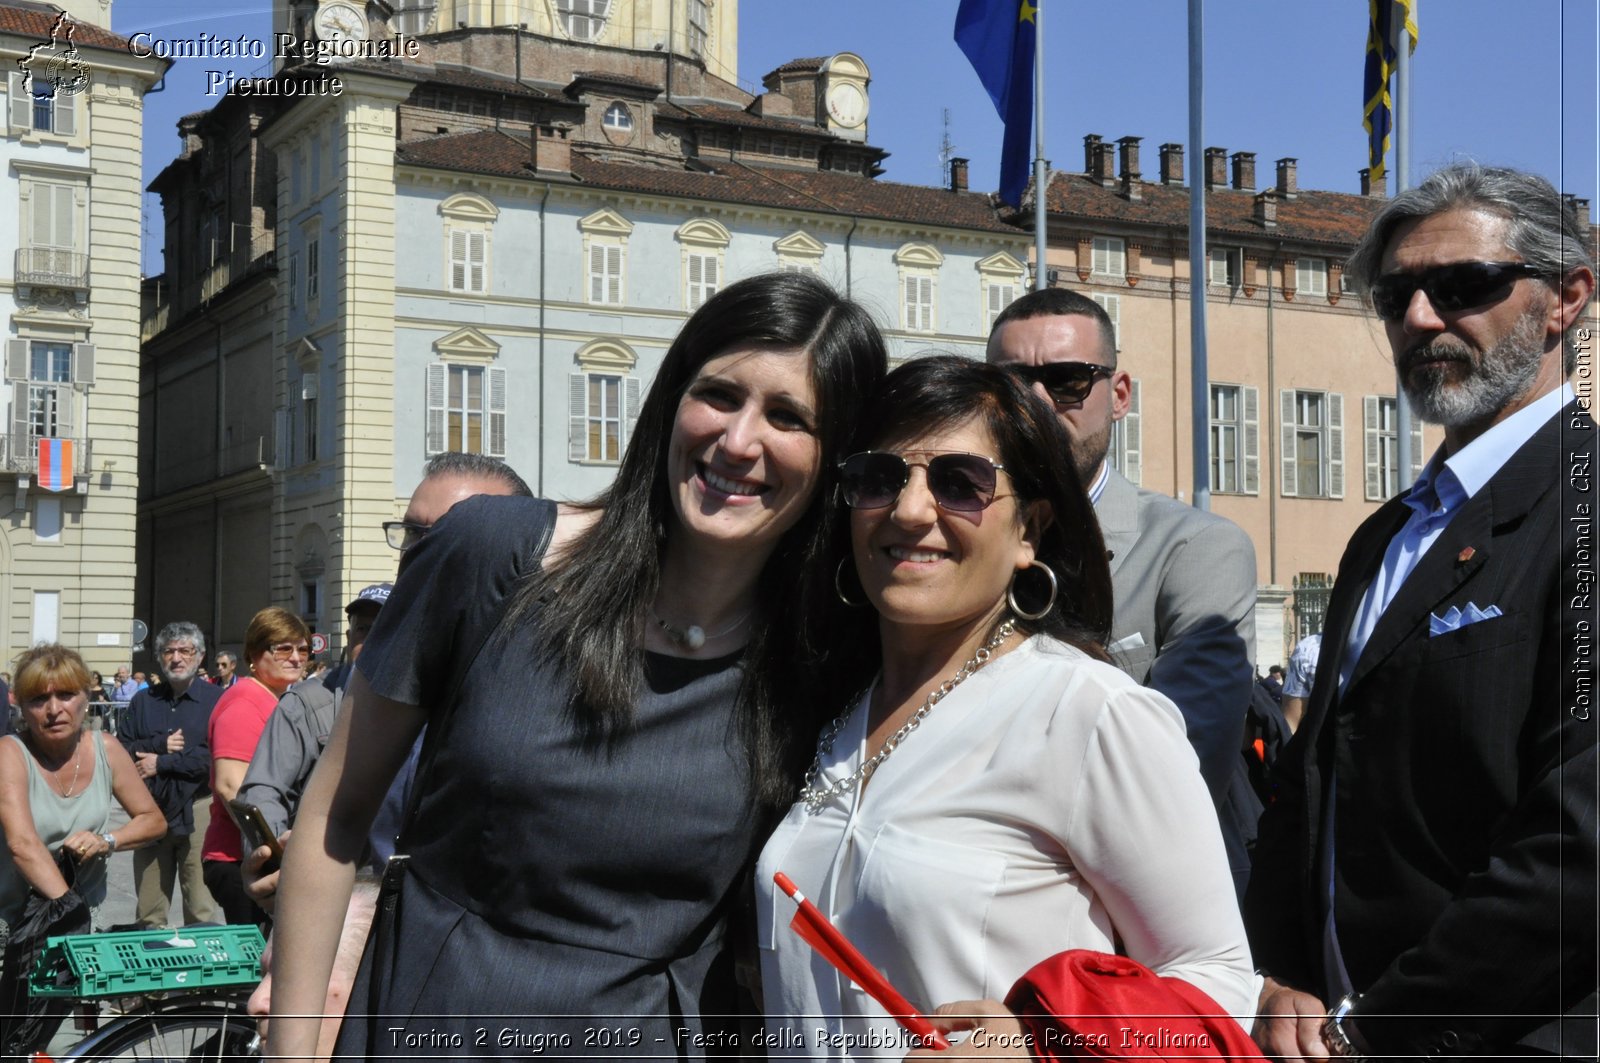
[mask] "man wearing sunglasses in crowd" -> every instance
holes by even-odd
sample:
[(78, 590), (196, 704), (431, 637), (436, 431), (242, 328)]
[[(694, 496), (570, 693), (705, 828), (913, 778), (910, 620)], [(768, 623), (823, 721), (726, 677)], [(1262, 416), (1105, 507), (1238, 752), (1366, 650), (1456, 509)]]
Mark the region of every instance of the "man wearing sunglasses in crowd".
[(1254, 685), (1255, 549), (1246, 533), (1230, 521), (1129, 483), (1107, 460), (1113, 425), (1130, 411), (1131, 375), (1118, 367), (1115, 331), (1102, 306), (1078, 292), (1055, 288), (1027, 293), (997, 316), (988, 343), (987, 360), (1013, 368), (1053, 405), (1072, 442), (1074, 464), (1094, 506), (1110, 557), (1114, 587), (1114, 620), (1109, 650), (1113, 661), (1135, 680), (1166, 695), (1181, 711), (1203, 775), (1218, 810), (1231, 869), (1241, 893), (1250, 868), (1247, 848), (1260, 807), (1252, 792), (1241, 752), (1244, 724)]
[[(341, 667), (337, 684), (301, 684), (288, 692), (266, 728), (239, 796), (259, 806), (276, 833), (289, 827), (308, 778), (331, 732), (348, 667)], [(477, 454), (445, 452), (430, 459), (401, 519), (382, 525), (388, 544), (400, 553), (402, 565), (405, 553), (461, 500), (478, 495), (533, 495), (527, 483), (503, 461)], [(420, 735), (378, 812), (369, 837), (372, 863), (380, 867), (392, 853), (423, 740)], [(386, 583), (365, 588), (348, 607), (352, 651), (364, 641), (393, 585)], [(246, 856), (244, 875), (246, 890), (267, 912), (272, 913), (279, 872), (261, 875), (267, 852), (262, 849)], [(351, 652), (347, 663), (353, 663), (357, 652)]]
[(1279, 797), (1264, 817), (1246, 912), (1255, 959), (1268, 976), (1255, 1038), (1280, 1058), (1596, 1056), (1596, 725), (1590, 705), (1596, 607), (1592, 596), (1595, 423), (1570, 381), (1593, 398), (1593, 336), (1580, 326), (1596, 285), (1590, 232), (1548, 182), (1535, 175), (1468, 164), (1447, 167), (1382, 206), (1345, 269), (1383, 323), (1407, 399), (1422, 419), (1444, 426), (1444, 441), (1409, 492), (1386, 503), (1351, 537), (1329, 603), (1318, 670), (1302, 725), (1280, 759)]

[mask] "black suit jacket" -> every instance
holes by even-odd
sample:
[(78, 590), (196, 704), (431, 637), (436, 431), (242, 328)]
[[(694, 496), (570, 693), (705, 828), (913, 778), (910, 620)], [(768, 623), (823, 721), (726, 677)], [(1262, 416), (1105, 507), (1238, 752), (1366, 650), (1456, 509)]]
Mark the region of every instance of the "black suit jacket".
[[(1410, 510), (1397, 498), (1359, 527), (1341, 560), (1326, 619), (1322, 656), (1304, 722), (1280, 761), (1279, 798), (1264, 817), (1246, 909), (1253, 950), (1265, 971), (1332, 1002), (1321, 964), (1327, 882), (1318, 872), (1326, 804), (1335, 785), (1335, 907), (1340, 946), (1353, 987), (1362, 994), (1357, 1026), (1378, 1054), (1456, 1056), (1507, 1050), (1518, 1043), (1593, 1056), (1596, 971), (1596, 720), (1591, 709), (1595, 655), (1594, 423), (1573, 404), (1545, 424), (1456, 515), (1407, 579), (1377, 624), (1341, 696), (1338, 689), (1348, 635), (1363, 596)], [(1431, 638), (1428, 616), (1470, 603), (1499, 606), (1504, 615)], [(1561, 1022), (1560, 1015), (1588, 1010), (1591, 1020)]]

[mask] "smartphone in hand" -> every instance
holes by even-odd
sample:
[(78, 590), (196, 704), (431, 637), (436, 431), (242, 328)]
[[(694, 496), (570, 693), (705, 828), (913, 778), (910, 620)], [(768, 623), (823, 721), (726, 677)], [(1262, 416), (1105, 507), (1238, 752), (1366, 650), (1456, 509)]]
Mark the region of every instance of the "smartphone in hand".
[(229, 812), (241, 833), (245, 854), (264, 845), (271, 850), (272, 856), (262, 870), (265, 874), (277, 869), (284, 849), (259, 808), (252, 804), (236, 798), (227, 803)]

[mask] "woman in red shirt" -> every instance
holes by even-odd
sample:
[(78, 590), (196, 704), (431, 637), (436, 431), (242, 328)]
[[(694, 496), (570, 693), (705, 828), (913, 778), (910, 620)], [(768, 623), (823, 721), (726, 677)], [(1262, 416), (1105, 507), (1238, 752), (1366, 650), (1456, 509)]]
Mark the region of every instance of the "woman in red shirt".
[(283, 693), (302, 677), (309, 655), (310, 630), (298, 616), (276, 606), (258, 611), (246, 629), (244, 653), (250, 674), (227, 689), (211, 714), (208, 737), (212, 768), (210, 784), (213, 794), (210, 822), (205, 835), (202, 854), (205, 882), (229, 923), (266, 923), (266, 915), (245, 892), (240, 875), (242, 848), (239, 832), (228, 811), (227, 802), (236, 796), (265, 725)]

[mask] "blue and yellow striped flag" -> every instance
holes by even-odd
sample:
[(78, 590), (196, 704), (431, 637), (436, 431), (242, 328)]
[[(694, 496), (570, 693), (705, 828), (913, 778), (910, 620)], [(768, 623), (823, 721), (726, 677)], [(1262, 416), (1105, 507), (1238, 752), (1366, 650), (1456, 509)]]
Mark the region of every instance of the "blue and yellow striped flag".
[(954, 38), (975, 69), (1004, 123), (999, 192), (1002, 201), (1018, 207), (1028, 180), (1029, 162), (1029, 137), (1032, 130), (1034, 61), (1037, 43), (1037, 24), (1034, 17), (1042, 0), (961, 0), (956, 19)]
[(1396, 32), (1397, 7), (1409, 40), (1409, 49), (1414, 53), (1418, 36), (1413, 0), (1369, 0), (1369, 26), (1364, 81), (1364, 127), (1368, 134), (1370, 176), (1374, 185), (1383, 180), (1386, 172), (1385, 157), (1389, 147), (1393, 122), (1390, 80), (1397, 63)]

